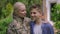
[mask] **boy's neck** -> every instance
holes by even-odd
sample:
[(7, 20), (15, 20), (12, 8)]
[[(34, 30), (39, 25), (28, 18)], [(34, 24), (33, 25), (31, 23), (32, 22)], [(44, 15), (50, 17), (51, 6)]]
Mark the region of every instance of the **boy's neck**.
[(36, 24), (38, 25), (41, 24), (41, 19), (37, 19), (39, 20), (36, 20)]

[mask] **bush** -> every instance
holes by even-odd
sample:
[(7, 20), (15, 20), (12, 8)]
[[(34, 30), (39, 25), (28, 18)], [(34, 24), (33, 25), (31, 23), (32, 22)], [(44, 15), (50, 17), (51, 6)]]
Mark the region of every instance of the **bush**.
[(60, 34), (60, 21), (58, 21), (54, 24), (57, 31), (57, 32), (55, 33)]
[(0, 20), (0, 34), (5, 34), (6, 32), (6, 28), (7, 30), (8, 25), (12, 20), (12, 16), (10, 15), (4, 19)]
[(6, 8), (3, 8), (2, 11), (2, 17), (1, 15), (2, 18), (0, 20), (0, 34), (6, 34), (6, 29), (8, 28), (8, 24), (13, 20), (12, 18), (13, 8), (11, 4), (9, 2), (6, 6)]
[[(55, 7), (54, 12), (56, 13), (54, 15), (55, 19), (54, 17), (55, 21), (55, 26), (58, 32), (56, 33), (59, 34), (60, 34), (60, 4), (56, 4)], [(55, 10), (56, 10), (56, 11), (55, 12)]]
[(58, 21), (55, 23), (55, 27), (58, 29), (60, 29), (60, 21)]
[(55, 23), (56, 21), (55, 26), (57, 29), (60, 29), (60, 4), (58, 4), (55, 6), (55, 10), (57, 10), (55, 14), (57, 14), (53, 17), (56, 17), (56, 20)]

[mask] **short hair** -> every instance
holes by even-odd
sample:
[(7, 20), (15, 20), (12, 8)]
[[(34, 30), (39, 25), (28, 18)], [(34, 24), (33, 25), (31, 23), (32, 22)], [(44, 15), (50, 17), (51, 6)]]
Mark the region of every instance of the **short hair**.
[(40, 4), (32, 4), (34, 5), (30, 6), (30, 10), (35, 9), (37, 9), (41, 14), (42, 12), (42, 8)]

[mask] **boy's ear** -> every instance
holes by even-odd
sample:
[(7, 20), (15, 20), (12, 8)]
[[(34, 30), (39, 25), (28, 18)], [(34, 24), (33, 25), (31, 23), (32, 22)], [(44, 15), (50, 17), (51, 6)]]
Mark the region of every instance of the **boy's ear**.
[(41, 19), (45, 19), (43, 15), (41, 15)]
[(41, 13), (39, 17), (42, 18), (42, 17)]
[(42, 17), (42, 13), (40, 13), (41, 18)]

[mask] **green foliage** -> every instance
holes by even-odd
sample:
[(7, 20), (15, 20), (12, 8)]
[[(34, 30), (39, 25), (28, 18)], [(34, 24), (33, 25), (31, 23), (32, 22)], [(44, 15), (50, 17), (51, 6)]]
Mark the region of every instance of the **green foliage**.
[(60, 21), (58, 21), (54, 24), (57, 30), (59, 30), (57, 33), (58, 34), (60, 34), (60, 25)]
[(56, 7), (59, 12), (60, 12), (60, 4), (57, 4)]
[(2, 14), (0, 19), (3, 19), (7, 17), (8, 15), (9, 17), (9, 13), (10, 15), (12, 11), (13, 13), (13, 8), (11, 4), (9, 3), (5, 6), (7, 7), (3, 7), (1, 11), (2, 11)]
[(55, 27), (58, 29), (60, 29), (60, 21), (59, 21), (55, 23)]
[(0, 8), (5, 7), (5, 5), (7, 1), (8, 0), (0, 0)]
[(60, 29), (60, 4), (56, 4), (52, 9), (53, 12), (51, 13), (52, 17), (52, 19), (55, 23), (55, 27), (58, 29)]
[(53, 22), (60, 21), (60, 4), (57, 5), (56, 3), (55, 7), (54, 5), (51, 10), (52, 10), (51, 16), (51, 20), (55, 21)]
[[(54, 21), (55, 24), (54, 25), (58, 31), (59, 29), (60, 31), (60, 4), (55, 4), (57, 5), (53, 6), (51, 10), (52, 10), (51, 13), (51, 20)], [(60, 34), (60, 32), (57, 32), (57, 34)]]
[(0, 34), (6, 34), (6, 29), (9, 27), (7, 27), (9, 23), (13, 20), (12, 17), (12, 15), (7, 16), (5, 19), (0, 20)]
[(3, 7), (1, 11), (2, 11), (1, 17), (0, 20), (0, 34), (6, 34), (6, 30), (8, 27), (7, 28), (8, 24), (14, 19), (12, 19), (13, 7), (9, 2), (6, 6), (7, 7)]

